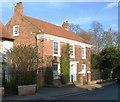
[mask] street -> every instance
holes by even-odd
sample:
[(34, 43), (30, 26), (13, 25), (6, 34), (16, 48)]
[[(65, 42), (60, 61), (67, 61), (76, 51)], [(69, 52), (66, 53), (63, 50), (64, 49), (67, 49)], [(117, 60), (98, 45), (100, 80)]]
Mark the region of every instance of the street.
[(65, 96), (55, 98), (55, 99), (60, 100), (116, 100), (120, 99), (120, 85), (116, 84), (108, 86), (107, 86), (100, 89), (94, 90), (89, 91), (89, 92), (82, 93), (74, 95), (67, 96), (63, 97)]

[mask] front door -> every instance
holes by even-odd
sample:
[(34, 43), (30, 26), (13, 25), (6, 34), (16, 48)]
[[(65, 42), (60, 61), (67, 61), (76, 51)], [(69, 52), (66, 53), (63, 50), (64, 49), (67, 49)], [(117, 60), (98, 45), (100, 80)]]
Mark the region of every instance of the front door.
[(76, 82), (77, 80), (77, 65), (75, 64), (71, 64), (70, 67), (70, 82)]

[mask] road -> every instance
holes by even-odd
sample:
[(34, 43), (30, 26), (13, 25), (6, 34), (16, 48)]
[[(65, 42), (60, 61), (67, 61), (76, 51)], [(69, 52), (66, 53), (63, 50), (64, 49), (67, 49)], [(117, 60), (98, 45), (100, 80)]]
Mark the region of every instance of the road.
[(100, 89), (92, 90), (88, 92), (77, 94), (75, 95), (65, 96), (54, 98), (57, 100), (118, 100), (119, 99), (120, 101), (120, 84), (116, 84), (108, 86), (107, 86)]

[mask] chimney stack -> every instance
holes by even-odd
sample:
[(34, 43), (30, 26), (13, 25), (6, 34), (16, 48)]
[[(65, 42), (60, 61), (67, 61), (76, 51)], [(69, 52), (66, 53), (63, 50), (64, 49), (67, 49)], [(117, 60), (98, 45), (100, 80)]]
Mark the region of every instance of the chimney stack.
[(24, 10), (22, 3), (23, 2), (19, 2), (18, 4), (17, 2), (14, 8), (14, 15), (19, 15), (19, 14), (23, 15), (23, 8)]
[(69, 25), (68, 21), (64, 21), (66, 22), (63, 22), (62, 26), (64, 29), (69, 30)]

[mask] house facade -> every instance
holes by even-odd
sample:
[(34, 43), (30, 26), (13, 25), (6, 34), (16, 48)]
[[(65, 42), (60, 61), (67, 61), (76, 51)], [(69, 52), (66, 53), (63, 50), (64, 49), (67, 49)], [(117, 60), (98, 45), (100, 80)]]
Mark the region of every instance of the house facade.
[(5, 27), (4, 26), (0, 20), (0, 80), (2, 77), (2, 68), (6, 67), (4, 66), (6, 62), (4, 58), (3, 57), (5, 56), (3, 56), (6, 52), (8, 50), (12, 48), (13, 48), (13, 43), (14, 39), (9, 36), (8, 32), (7, 32)]
[[(53, 71), (53, 78), (54, 80), (58, 80), (60, 77), (60, 59), (62, 51), (62, 48), (68, 44), (70, 45), (70, 82), (78, 82), (78, 83), (82, 81), (86, 82), (88, 81), (87, 76), (87, 72), (89, 71), (90, 73), (90, 51), (91, 45), (86, 41), (82, 38), (70, 31), (69, 30), (69, 25), (68, 21), (65, 22), (61, 25), (63, 26), (57, 26), (53, 24), (49, 23), (45, 21), (39, 20), (35, 18), (29, 16), (25, 16), (23, 12), (24, 10), (24, 8), (22, 2), (18, 2), (14, 8), (14, 14), (13, 16), (8, 23), (7, 22), (6, 28), (10, 35), (9, 36), (16, 40), (14, 40), (14, 45), (18, 45), (23, 44), (27, 45), (36, 46), (36, 37), (37, 39), (38, 51), (39, 65), (39, 69), (41, 69), (39, 72), (39, 81), (41, 86), (45, 85), (44, 84), (44, 68), (51, 66), (54, 66)], [(83, 79), (84, 80), (79, 80), (81, 79), (79, 75), (80, 74), (82, 73)], [(71, 77), (72, 75), (72, 79)]]
[(0, 51), (1, 53), (5, 53), (6, 51), (7, 50), (8, 50), (13, 47), (13, 41), (14, 39), (13, 38), (9, 36), (8, 32), (7, 32), (5, 27), (4, 26), (0, 20), (0, 28), (1, 26), (0, 33)]

